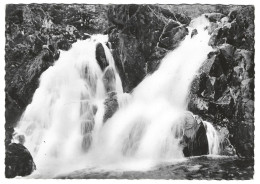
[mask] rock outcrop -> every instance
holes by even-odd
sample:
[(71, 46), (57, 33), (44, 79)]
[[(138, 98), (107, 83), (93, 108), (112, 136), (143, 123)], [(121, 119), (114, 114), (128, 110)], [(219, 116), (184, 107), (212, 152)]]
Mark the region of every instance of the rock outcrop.
[(254, 6), (246, 6), (230, 12), (228, 16), (218, 15), (213, 17), (208, 16), (210, 21), (215, 22), (207, 29), (212, 33), (209, 43), (215, 50), (209, 54), (207, 59), (200, 69), (199, 74), (192, 83), (190, 95), (189, 110), (207, 120), (211, 121), (215, 126), (219, 126), (228, 130), (229, 134), (228, 139), (235, 148), (238, 155), (242, 157), (254, 157)]
[(180, 14), (175, 14), (168, 10), (155, 5), (113, 5), (109, 7), (108, 16), (109, 21), (112, 25), (107, 32), (109, 35), (109, 40), (112, 46), (112, 53), (122, 81), (124, 91), (129, 92), (140, 83), (146, 74), (154, 72), (157, 69), (161, 59), (165, 56), (168, 51), (177, 47), (180, 42), (189, 32), (185, 26), (190, 23), (190, 18)]

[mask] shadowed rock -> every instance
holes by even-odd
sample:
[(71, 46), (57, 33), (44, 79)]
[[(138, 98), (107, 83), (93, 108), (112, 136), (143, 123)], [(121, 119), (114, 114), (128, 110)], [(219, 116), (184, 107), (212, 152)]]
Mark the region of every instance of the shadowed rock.
[(205, 155), (209, 153), (208, 142), (207, 136), (206, 134), (206, 130), (201, 120), (199, 119), (195, 119), (192, 113), (188, 112), (187, 111), (184, 115), (183, 119), (184, 127), (183, 126), (184, 134), (181, 143), (183, 146), (183, 152), (185, 157), (194, 156)]
[(205, 14), (205, 17), (209, 19), (210, 22), (218, 22), (226, 15), (224, 15), (220, 13), (207, 13), (209, 14)]
[[(217, 14), (208, 16), (212, 24), (207, 28), (211, 34), (209, 44), (216, 50), (208, 55), (208, 59), (203, 64), (199, 71), (200, 74), (192, 81), (190, 99), (188, 109), (193, 112), (208, 120), (221, 127), (227, 127), (230, 136), (227, 136), (225, 142), (229, 141), (234, 147), (238, 156), (243, 157), (254, 157), (254, 79), (255, 75), (254, 66), (254, 6), (240, 6), (231, 11), (227, 17)], [(199, 77), (203, 74), (206, 77)]]
[(109, 64), (106, 58), (105, 51), (102, 44), (100, 43), (98, 43), (96, 47), (96, 59), (102, 71), (104, 71), (104, 70)]
[(13, 178), (17, 176), (26, 176), (31, 174), (36, 168), (35, 164), (31, 155), (27, 149), (21, 144), (11, 143), (6, 147), (6, 151), (5, 166), (6, 164), (5, 171), (5, 176), (8, 178)]

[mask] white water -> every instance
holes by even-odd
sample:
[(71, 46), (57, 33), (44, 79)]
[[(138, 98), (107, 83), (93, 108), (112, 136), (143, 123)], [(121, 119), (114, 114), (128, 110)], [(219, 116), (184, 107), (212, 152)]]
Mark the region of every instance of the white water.
[[(208, 23), (206, 19), (201, 17), (192, 22), (190, 31), (194, 28), (198, 29), (198, 34), (192, 38), (188, 35), (178, 48), (168, 54), (163, 60), (158, 70), (151, 75), (146, 77), (136, 88), (131, 95), (123, 94), (119, 76), (116, 71), (116, 87), (119, 101), (119, 110), (103, 125), (104, 108), (103, 104), (106, 94), (102, 80), (103, 74), (95, 58), (95, 47), (98, 42), (105, 43), (107, 38), (103, 36), (97, 36), (85, 41), (79, 41), (75, 43), (70, 51), (61, 53), (60, 59), (51, 67), (42, 74), (39, 87), (35, 93), (32, 102), (27, 108), (16, 129), (16, 133), (25, 135), (26, 139), (25, 145), (33, 155), (37, 168), (37, 172), (43, 175), (54, 176), (55, 174), (67, 172), (82, 168), (121, 170), (142, 170), (149, 169), (158, 163), (180, 161), (184, 159), (180, 142), (183, 131), (183, 121), (181, 121), (186, 109), (186, 100), (190, 84), (200, 66), (212, 48), (208, 46), (209, 34), (203, 29)], [(209, 140), (210, 154), (217, 154), (216, 140), (212, 135), (215, 131), (214, 127), (207, 124), (208, 128), (207, 136)], [(103, 43), (109, 64), (115, 71), (114, 61), (108, 49)], [(92, 107), (97, 107), (96, 115), (92, 111)], [(89, 127), (93, 127), (92, 131), (85, 132)], [(84, 142), (84, 137), (86, 142), (90, 140), (91, 144)]]

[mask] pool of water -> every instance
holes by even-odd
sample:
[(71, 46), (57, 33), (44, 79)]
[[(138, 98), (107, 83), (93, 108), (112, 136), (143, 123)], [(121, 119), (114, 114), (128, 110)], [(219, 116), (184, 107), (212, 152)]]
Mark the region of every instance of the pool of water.
[(68, 174), (60, 175), (55, 178), (60, 179), (167, 179), (190, 180), (194, 179), (215, 180), (248, 180), (253, 179), (254, 171), (254, 159), (242, 159), (235, 157), (221, 157), (202, 156), (196, 157), (189, 158), (185, 161), (176, 164), (163, 163), (148, 171), (111, 171), (101, 170), (97, 171), (94, 169), (88, 169), (78, 170)]

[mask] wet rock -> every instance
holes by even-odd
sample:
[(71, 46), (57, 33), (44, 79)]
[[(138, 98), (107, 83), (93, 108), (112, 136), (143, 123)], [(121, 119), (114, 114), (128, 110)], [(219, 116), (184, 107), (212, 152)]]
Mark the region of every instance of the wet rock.
[[(139, 84), (140, 81), (145, 77), (146, 71), (145, 67), (146, 63), (145, 57), (144, 56), (139, 47), (139, 41), (135, 38), (129, 35), (117, 33), (118, 34), (113, 35), (114, 37), (112, 42), (111, 40), (112, 48), (116, 48), (113, 51), (113, 56), (120, 75), (124, 89), (124, 91), (130, 91)], [(120, 45), (119, 47), (117, 46)]]
[[(217, 35), (217, 30), (216, 30), (219, 26), (217, 23), (211, 22), (210, 21), (210, 25), (205, 28), (207, 29), (209, 34), (211, 35), (211, 39), (210, 40), (214, 40), (214, 39)], [(210, 43), (211, 41), (209, 41), (209, 46), (210, 45), (213, 45), (211, 44)]]
[(6, 147), (6, 151), (5, 166), (6, 164), (5, 171), (5, 176), (8, 178), (13, 178), (17, 176), (26, 176), (32, 173), (36, 168), (35, 164), (31, 155), (27, 149), (21, 144), (11, 143)]
[(188, 35), (188, 31), (186, 27), (182, 26), (180, 26), (175, 28), (174, 28), (168, 31), (166, 30), (167, 31), (163, 32), (159, 40), (159, 46), (166, 49), (171, 50), (177, 47), (180, 42), (181, 41), (182, 41), (185, 36)]
[(191, 34), (191, 38), (196, 35), (198, 34), (198, 33), (197, 29), (193, 29)]
[(197, 122), (195, 118), (194, 118), (192, 113), (188, 112), (186, 112), (184, 116), (184, 136), (188, 137), (186, 138), (194, 139), (197, 131), (199, 127)]
[(107, 67), (104, 72), (103, 78), (102, 78), (105, 88), (106, 92), (108, 93), (114, 91), (116, 91), (116, 80), (114, 70), (112, 67)]
[(89, 39), (91, 36), (89, 34), (85, 33), (84, 33), (82, 37), (83, 40)]
[(96, 47), (96, 59), (102, 71), (104, 71), (104, 70), (109, 64), (106, 58), (105, 51), (102, 44), (100, 43), (98, 43)]
[(210, 22), (220, 22), (220, 20), (224, 17), (226, 16), (220, 13), (209, 13), (204, 15), (206, 16), (204, 17), (208, 18)]
[(208, 154), (208, 141), (206, 133), (206, 130), (200, 118), (195, 118), (195, 117), (192, 113), (188, 112), (187, 111), (181, 119), (182, 122), (183, 120), (183, 135), (182, 139), (180, 143), (183, 147), (183, 152), (185, 157), (194, 156), (204, 155)]
[(69, 41), (67, 39), (63, 39), (57, 43), (57, 45), (58, 49), (66, 51), (68, 51), (71, 47), (72, 46), (70, 42), (69, 44)]
[[(169, 50), (176, 48), (181, 40), (187, 35), (188, 31), (184, 25), (189, 23), (190, 19), (179, 14), (176, 14), (157, 5), (114, 5), (109, 8), (108, 15), (109, 22), (116, 26), (109, 34), (109, 40), (114, 50), (112, 53), (122, 81), (124, 91), (129, 92), (141, 82), (147, 73), (151, 73), (156, 70), (161, 60)], [(156, 14), (152, 13), (156, 11)]]
[(118, 109), (119, 106), (117, 97), (117, 93), (115, 92), (112, 92), (108, 93), (104, 103), (105, 113), (104, 112), (103, 123), (104, 123), (110, 118), (111, 118)]
[(230, 156), (234, 156), (236, 155), (236, 151), (234, 147), (230, 142), (229, 137), (230, 134), (227, 128), (225, 127), (219, 127), (221, 126), (217, 127), (218, 132), (218, 136), (220, 144), (220, 153), (218, 154)]
[(206, 155), (209, 153), (208, 148), (208, 142), (206, 132), (206, 130), (202, 122), (198, 125), (198, 129), (197, 130), (194, 138), (189, 138), (185, 136), (184, 135), (184, 140), (188, 146), (184, 147), (183, 152), (185, 157), (195, 156)]

